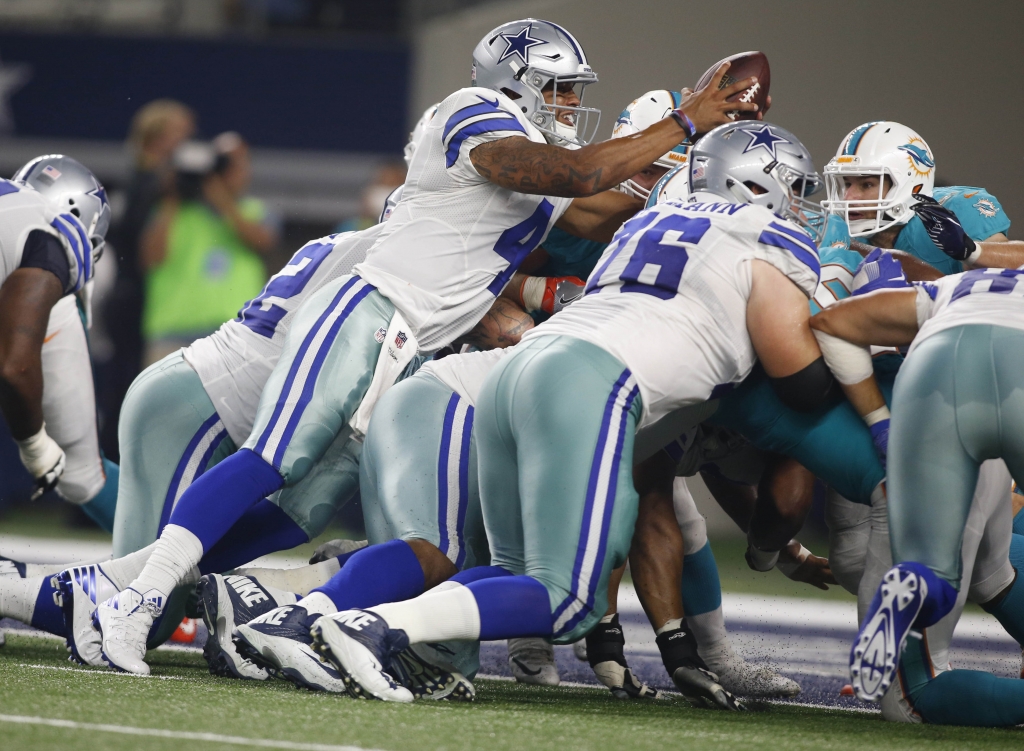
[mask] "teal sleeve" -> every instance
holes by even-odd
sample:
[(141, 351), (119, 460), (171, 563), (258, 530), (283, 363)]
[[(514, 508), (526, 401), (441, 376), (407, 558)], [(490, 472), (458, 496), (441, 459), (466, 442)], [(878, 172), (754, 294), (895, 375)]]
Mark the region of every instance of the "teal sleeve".
[[(982, 188), (956, 186), (956, 187), (934, 189), (933, 197), (956, 216), (967, 234), (976, 241), (982, 241), (994, 235), (1008, 232), (1011, 223), (998, 200)], [(900, 233), (895, 244), (896, 249), (905, 251), (926, 262), (947, 275), (963, 272), (963, 265), (947, 256), (932, 242), (919, 218), (915, 215)]]
[(556, 227), (549, 232), (542, 245), (549, 257), (545, 264), (533, 274), (540, 276), (576, 276), (585, 280), (590, 275), (608, 244), (576, 237)]
[[(734, 430), (749, 440), (756, 448), (786, 455), (796, 460), (846, 498), (857, 503), (870, 504), (871, 493), (885, 476), (869, 431), (860, 417), (845, 399), (830, 408), (823, 408), (811, 413), (798, 413), (782, 404), (762, 369), (758, 368), (735, 391), (721, 399), (719, 409), (707, 422)], [(875, 374), (887, 403), (891, 401), (892, 388), (901, 357), (894, 355), (875, 357)]]

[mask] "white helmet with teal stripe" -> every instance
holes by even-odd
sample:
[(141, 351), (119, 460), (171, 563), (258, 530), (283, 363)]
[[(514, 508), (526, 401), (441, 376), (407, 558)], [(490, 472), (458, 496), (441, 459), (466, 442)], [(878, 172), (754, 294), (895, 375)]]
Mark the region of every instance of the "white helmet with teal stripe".
[[(655, 90), (646, 93), (636, 99), (627, 106), (618, 117), (612, 132), (612, 139), (634, 135), (646, 129), (655, 123), (669, 116), (681, 104), (681, 94), (675, 91), (665, 90)], [(690, 143), (683, 142), (656, 160), (652, 166), (661, 167), (668, 171), (677, 166), (686, 164)], [(619, 184), (618, 189), (630, 195), (644, 199), (648, 198), (651, 191), (638, 183), (632, 177)]]
[[(828, 197), (821, 206), (846, 220), (851, 237), (869, 236), (893, 226), (907, 223), (914, 215), (910, 207), (916, 202), (915, 196), (921, 194), (931, 196), (935, 180), (935, 162), (929, 146), (916, 132), (906, 126), (889, 121), (863, 123), (844, 138), (836, 155), (824, 169)], [(851, 200), (847, 198), (847, 184), (852, 178), (878, 177), (878, 196)]]

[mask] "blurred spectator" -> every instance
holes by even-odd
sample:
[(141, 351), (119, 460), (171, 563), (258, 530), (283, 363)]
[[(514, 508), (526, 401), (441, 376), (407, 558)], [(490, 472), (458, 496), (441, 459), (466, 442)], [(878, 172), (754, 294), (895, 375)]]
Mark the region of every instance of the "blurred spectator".
[(404, 164), (396, 163), (384, 164), (378, 169), (372, 181), (365, 186), (361, 192), (360, 215), (343, 221), (338, 224), (334, 231), (338, 232), (357, 231), (365, 229), (378, 223), (387, 198), (393, 190), (404, 183), (406, 174)]
[(145, 364), (150, 364), (216, 329), (225, 321), (234, 317), (245, 302), (259, 294), (267, 276), (261, 256), (271, 253), (279, 240), (278, 228), (261, 200), (245, 196), (251, 178), (249, 147), (237, 133), (224, 133), (211, 143), (183, 142), (173, 155), (174, 182), (143, 234), (140, 246), (140, 263), (147, 276), (143, 328), (146, 343)]
[(141, 270), (138, 263), (138, 250), (140, 237), (153, 209), (164, 190), (171, 155), (181, 142), (191, 137), (196, 125), (195, 115), (185, 104), (169, 99), (160, 99), (146, 104), (136, 112), (131, 122), (128, 141), (133, 160), (133, 171), (127, 187), (125, 208), (108, 233), (108, 245), (116, 252), (117, 268), (113, 289), (103, 303), (100, 315), (113, 350), (112, 355), (96, 364), (97, 403), (101, 425), (100, 439), (103, 450), (113, 460), (118, 459), (117, 430), (120, 407), (129, 386), (141, 369), (143, 346), (141, 327), (144, 294)]

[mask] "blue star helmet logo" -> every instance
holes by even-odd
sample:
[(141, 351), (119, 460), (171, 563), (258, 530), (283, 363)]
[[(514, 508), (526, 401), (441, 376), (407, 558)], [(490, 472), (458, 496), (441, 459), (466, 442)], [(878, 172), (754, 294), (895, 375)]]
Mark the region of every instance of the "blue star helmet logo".
[(752, 151), (757, 148), (762, 148), (769, 152), (773, 160), (777, 158), (776, 147), (778, 143), (791, 144), (789, 140), (775, 133), (769, 125), (763, 125), (760, 129), (756, 131), (749, 130), (745, 132), (751, 139), (749, 144), (745, 148), (743, 153), (747, 153)]
[(534, 46), (546, 44), (545, 40), (531, 37), (532, 23), (528, 25), (515, 34), (503, 33), (498, 36), (506, 43), (506, 47), (499, 59), (498, 63), (502, 62), (513, 55), (518, 55), (525, 66), (528, 62), (529, 49)]
[(101, 202), (101, 204), (105, 205), (109, 203), (105, 190), (102, 186), (88, 192), (88, 195), (95, 195)]
[(928, 170), (935, 167), (934, 161), (925, 149), (915, 144), (909, 143), (897, 148), (907, 153), (920, 169)]

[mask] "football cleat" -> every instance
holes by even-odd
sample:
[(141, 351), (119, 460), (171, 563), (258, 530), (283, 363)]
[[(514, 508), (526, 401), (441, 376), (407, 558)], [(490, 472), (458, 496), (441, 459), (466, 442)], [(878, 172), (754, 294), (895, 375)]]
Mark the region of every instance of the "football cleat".
[(858, 699), (875, 702), (880, 699), (891, 684), (897, 672), (902, 651), (912, 627), (923, 628), (933, 624), (951, 610), (956, 598), (956, 591), (946, 582), (940, 579), (924, 565), (912, 562), (905, 562), (896, 565), (886, 573), (868, 609), (867, 615), (851, 649), (850, 662), (851, 682)]
[(654, 699), (661, 698), (660, 692), (639, 681), (628, 666), (624, 653), (624, 636), (617, 613), (609, 620), (599, 622), (585, 637), (585, 648), (592, 668), (599, 681), (608, 688), (615, 697), (621, 699), (649, 698)]
[(560, 679), (554, 656), (553, 646), (544, 638), (513, 638), (508, 640), (508, 661), (511, 671), (517, 682), (534, 685), (559, 686)]
[(708, 669), (717, 675), (719, 684), (732, 694), (754, 698), (796, 697), (801, 691), (801, 687), (797, 682), (773, 671), (768, 667), (751, 664), (730, 650), (715, 659), (707, 661)]
[(428, 644), (417, 644), (399, 652), (391, 660), (389, 673), (399, 683), (408, 688), (416, 699), (463, 701), (474, 701), (476, 695), (474, 686), (465, 676), (453, 669), (449, 670), (444, 667), (447, 662), (433, 646)]
[(93, 624), (101, 632), (103, 658), (112, 669), (143, 675), (150, 675), (150, 668), (145, 661), (147, 638), (155, 618), (161, 615), (164, 597), (154, 590), (145, 595), (130, 587), (98, 605), (93, 615)]
[(282, 603), (276, 595), (282, 594), (265, 587), (249, 576), (212, 574), (202, 577), (198, 586), (200, 610), (209, 633), (203, 653), (211, 674), (226, 677), (245, 679), (265, 680), (268, 676), (267, 671), (238, 653), (232, 640), (234, 628), (248, 623), (281, 606), (294, 603), (294, 595), (290, 595), (290, 601)]
[(692, 633), (681, 627), (666, 630), (659, 634), (656, 640), (664, 662), (674, 683), (686, 699), (694, 706), (700, 708), (717, 708), (735, 711), (746, 711), (746, 706), (719, 683), (718, 675), (710, 671), (698, 653), (696, 640)]
[(100, 633), (94, 628), (93, 619), (97, 601), (102, 602), (117, 594), (117, 588), (96, 564), (65, 569), (54, 576), (51, 580), (55, 600), (61, 608), (65, 627), (66, 644), (73, 661), (92, 666), (106, 666), (102, 654)]
[(408, 639), (404, 631), (389, 628), (386, 622), (375, 613), (363, 610), (347, 610), (317, 619), (311, 629), (314, 649), (338, 668), (352, 697), (407, 703), (414, 701), (414, 693), (398, 683), (385, 670), (385, 665), (391, 666), (393, 655), (409, 647)]
[(579, 660), (583, 662), (588, 662), (588, 656), (586, 642), (585, 638), (577, 641), (572, 644), (574, 656)]
[(272, 610), (247, 623), (234, 628), (234, 645), (240, 655), (272, 675), (288, 680), (297, 686), (315, 691), (342, 693), (347, 692), (347, 685), (335, 667), (319, 657), (312, 647), (309, 626), (313, 618), (309, 616), (305, 608), (297, 605), (286, 605)]
[(26, 564), (0, 555), (0, 577), (9, 576), (21, 578), (26, 578)]

